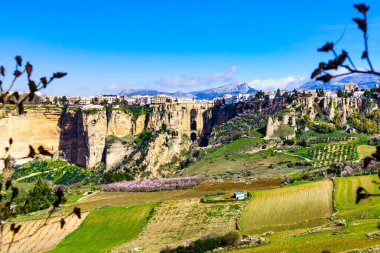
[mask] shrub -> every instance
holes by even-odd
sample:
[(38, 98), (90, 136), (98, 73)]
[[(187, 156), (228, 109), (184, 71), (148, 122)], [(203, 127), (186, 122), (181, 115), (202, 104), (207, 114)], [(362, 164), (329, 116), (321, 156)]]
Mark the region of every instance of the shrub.
[(233, 231), (223, 236), (219, 236), (211, 235), (202, 237), (199, 239), (192, 242), (187, 246), (180, 246), (176, 248), (171, 248), (166, 246), (159, 252), (164, 253), (201, 253), (211, 251), (220, 247), (236, 246), (239, 245), (242, 238), (241, 234), (237, 231)]
[[(24, 214), (37, 211), (46, 209), (50, 207), (57, 199), (57, 197), (55, 193), (46, 181), (41, 180), (43, 179), (38, 179), (33, 189), (28, 192), (24, 197), (25, 198), (20, 198), (17, 202), (17, 209), (19, 213), (24, 213)], [(62, 203), (66, 202), (65, 198)]]
[(224, 244), (233, 246), (237, 246), (242, 239), (242, 235), (237, 231), (231, 231), (223, 237), (224, 243)]

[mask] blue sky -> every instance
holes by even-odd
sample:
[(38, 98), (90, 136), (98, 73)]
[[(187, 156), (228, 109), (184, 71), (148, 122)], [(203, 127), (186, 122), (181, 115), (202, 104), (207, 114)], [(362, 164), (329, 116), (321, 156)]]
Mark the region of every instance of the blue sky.
[[(268, 90), (280, 87), (291, 88), (305, 82), (318, 62), (327, 59), (327, 55), (317, 53), (316, 49), (328, 41), (336, 41), (345, 30), (344, 38), (339, 42), (338, 47), (348, 49), (357, 62), (361, 62), (359, 56), (362, 50), (362, 35), (351, 20), (355, 16), (361, 17), (351, 5), (362, 1), (340, 0), (299, 1), (212, 0), (174, 1), (121, 0), (95, 1), (51, 1), (5, 1), (1, 2), (0, 63), (12, 69), (14, 55), (21, 55), (35, 66), (37, 77), (57, 70), (68, 72), (68, 76), (52, 84), (44, 93), (59, 95), (92, 95), (119, 91), (130, 88), (144, 88), (171, 91), (183, 91), (203, 89), (226, 84), (235, 81), (246, 81), (256, 88)], [(376, 1), (366, 1), (371, 7), (369, 14), (369, 25), (371, 54), (375, 65), (380, 65), (380, 33), (380, 3)]]

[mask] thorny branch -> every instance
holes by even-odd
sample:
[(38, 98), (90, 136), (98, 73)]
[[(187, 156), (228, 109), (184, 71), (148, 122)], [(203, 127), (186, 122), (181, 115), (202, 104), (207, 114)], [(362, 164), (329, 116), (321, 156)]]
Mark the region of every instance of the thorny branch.
[[(363, 18), (353, 18), (353, 21), (357, 24), (359, 29), (363, 32), (364, 48), (361, 58), (366, 60), (370, 70), (361, 70), (357, 69), (355, 65), (348, 52), (343, 49), (340, 55), (337, 54), (333, 42), (328, 42), (322, 47), (317, 50), (320, 52), (331, 52), (336, 57), (326, 63), (324, 62), (320, 62), (318, 68), (315, 69), (311, 75), (311, 79), (314, 79), (325, 82), (329, 82), (333, 78), (345, 76), (356, 73), (367, 74), (371, 74), (380, 76), (380, 72), (374, 70), (372, 63), (369, 56), (368, 38), (367, 19), (367, 13), (370, 7), (363, 4), (355, 4), (354, 6), (363, 16)], [(349, 72), (341, 74), (331, 74), (331, 70), (338, 70), (338, 68), (344, 68)], [(350, 65), (343, 64), (347, 59)]]
[[(21, 56), (15, 56), (16, 68), (13, 74), (13, 78), (8, 88), (4, 88), (3, 80), (0, 79), (0, 110), (3, 110), (7, 104), (16, 105), (20, 114), (24, 113), (24, 104), (28, 99), (30, 103), (35, 97), (35, 93), (45, 88), (54, 80), (64, 77), (67, 73), (59, 72), (53, 73), (51, 78), (41, 77), (37, 85), (31, 78), (33, 70), (33, 66), (28, 62), (23, 66)], [(10, 229), (13, 234), (10, 242), (3, 243), (4, 223), (11, 218), (17, 217), (17, 211), (11, 207), (17, 197), (19, 192), (18, 188), (12, 185), (11, 177), (7, 178), (4, 174), (3, 181), (0, 185), (0, 252), (3, 245), (8, 245), (7, 251), (9, 251), (13, 243), (17, 242), (30, 237), (38, 231), (49, 224), (49, 220), (51, 219), (53, 214), (63, 201), (64, 197), (64, 193), (62, 189), (59, 188), (55, 193), (56, 199), (43, 224), (31, 233), (21, 238), (15, 239), (16, 234), (20, 231), (22, 225), (14, 223), (10, 224)], [(27, 80), (29, 91), (22, 99), (18, 92), (12, 90), (17, 80), (26, 74), (27, 76)], [(10, 137), (9, 144), (5, 149), (4, 157), (0, 160), (4, 160), (4, 171), (12, 169), (11, 168), (10, 150), (14, 140)], [(75, 207), (71, 213), (58, 221), (61, 225), (61, 229), (66, 224), (65, 219), (69, 216), (74, 214), (79, 218), (81, 218), (81, 208)], [(37, 152), (32, 146), (28, 146), (30, 151), (28, 157), (34, 158), (37, 154)], [(41, 146), (38, 149), (38, 154), (53, 156)], [(5, 76), (5, 68), (1, 64), (0, 69), (0, 78)], [(9, 197), (2, 192), (4, 185), (6, 191), (11, 190), (11, 196)], [(24, 203), (23, 209), (26, 209), (26, 203)], [(2, 116), (0, 113), (0, 120)]]

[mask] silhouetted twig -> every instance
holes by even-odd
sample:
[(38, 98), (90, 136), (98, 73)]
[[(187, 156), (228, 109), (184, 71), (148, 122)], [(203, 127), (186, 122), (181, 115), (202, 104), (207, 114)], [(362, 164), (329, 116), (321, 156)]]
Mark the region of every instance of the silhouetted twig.
[[(314, 79), (325, 82), (329, 82), (333, 78), (345, 76), (356, 73), (365, 74), (371, 74), (380, 76), (380, 72), (375, 71), (369, 56), (368, 38), (367, 19), (367, 13), (370, 7), (363, 4), (355, 4), (354, 6), (363, 16), (363, 18), (353, 18), (353, 21), (357, 24), (359, 29), (363, 32), (364, 48), (361, 58), (366, 60), (369, 66), (369, 70), (361, 70), (357, 69), (353, 61), (349, 55), (348, 51), (342, 50), (342, 54), (337, 54), (334, 47), (334, 43), (328, 42), (322, 47), (317, 50), (320, 52), (330, 52), (334, 55), (334, 59), (330, 60), (326, 63), (324, 62), (320, 62), (318, 68), (315, 69), (311, 75), (311, 79)], [(347, 70), (347, 73), (337, 74), (335, 75), (330, 72), (334, 70), (338, 70), (339, 68), (343, 68)], [(349, 65), (343, 63), (348, 59)]]

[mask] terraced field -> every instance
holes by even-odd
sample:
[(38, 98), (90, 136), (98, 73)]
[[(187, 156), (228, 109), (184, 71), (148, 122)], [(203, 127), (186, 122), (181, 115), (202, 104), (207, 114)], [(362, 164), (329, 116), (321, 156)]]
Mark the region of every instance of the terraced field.
[(364, 187), (368, 192), (376, 194), (380, 194), (379, 185), (379, 179), (377, 175), (367, 175), (369, 176), (345, 177), (336, 179), (337, 183), (337, 186), (335, 194), (336, 201), (339, 211), (338, 215), (345, 217), (359, 217), (378, 218), (380, 215), (380, 197), (371, 197), (371, 198), (362, 200), (359, 204), (355, 204), (356, 196), (356, 191), (359, 186)]
[(65, 252), (85, 252), (100, 253), (107, 252), (116, 246), (129, 241), (135, 238), (141, 230), (143, 226), (146, 222), (150, 212), (157, 203), (150, 203), (148, 204), (136, 205), (124, 207), (117, 206), (101, 208), (93, 211), (75, 231), (63, 239), (51, 253)]
[(326, 222), (325, 218), (329, 217), (332, 212), (332, 181), (322, 181), (308, 184), (265, 191), (254, 192), (252, 198), (244, 210), (240, 220), (240, 226), (243, 233), (256, 233), (259, 231), (278, 230), (291, 229), (308, 226), (310, 227), (319, 225)]
[(236, 229), (236, 221), (240, 214), (245, 202), (236, 202), (212, 204), (204, 204), (200, 203), (199, 199), (163, 202), (156, 210), (154, 215), (147, 226), (135, 241), (121, 246), (114, 249), (113, 252), (127, 252), (131, 249), (136, 248), (143, 248), (143, 252), (159, 252), (164, 245), (176, 246), (181, 243), (192, 239), (196, 239), (203, 235), (214, 234), (223, 234)]
[(19, 233), (14, 237), (13, 242), (8, 250), (9, 245), (12, 241), (13, 234), (10, 230), (10, 225), (6, 224), (4, 228), (4, 240), (1, 252), (11, 252), (17, 253), (21, 252), (25, 253), (44, 252), (51, 249), (68, 234), (76, 229), (86, 217), (88, 213), (82, 214), (82, 219), (78, 219), (76, 216), (72, 215), (66, 218), (65, 219), (66, 223), (63, 229), (60, 228), (60, 222), (61, 217), (56, 217), (49, 220), (46, 226), (44, 226), (45, 220), (34, 220), (18, 223), (21, 227)]

